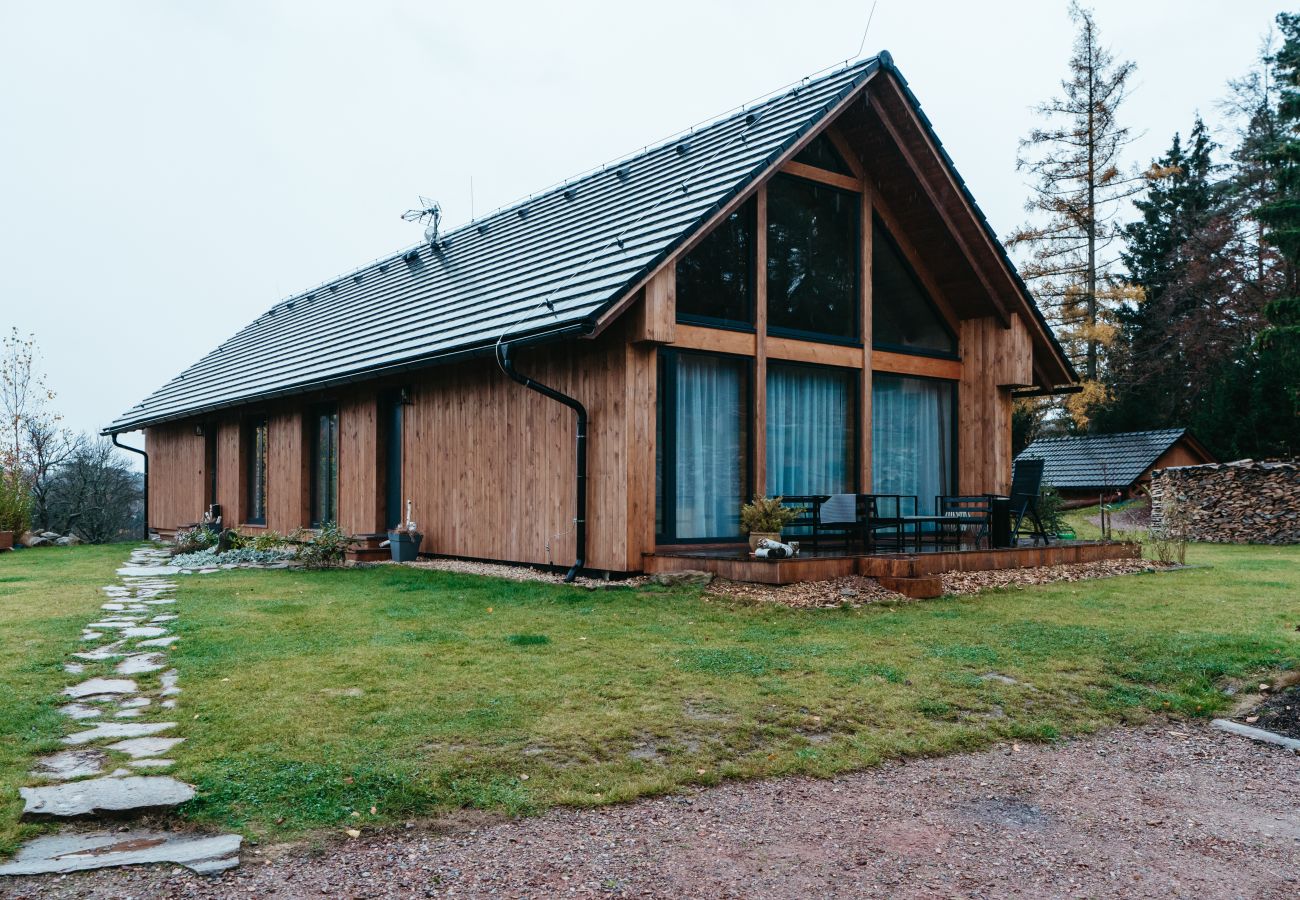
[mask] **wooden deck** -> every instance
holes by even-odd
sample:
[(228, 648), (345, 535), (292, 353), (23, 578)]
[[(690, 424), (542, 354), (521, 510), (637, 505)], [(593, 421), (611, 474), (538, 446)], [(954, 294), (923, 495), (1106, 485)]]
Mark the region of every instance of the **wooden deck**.
[(877, 579), (883, 586), (915, 598), (938, 597), (942, 591), (940, 574), (951, 571), (986, 571), (1137, 558), (1141, 555), (1140, 545), (1126, 542), (1075, 542), (1001, 549), (973, 549), (872, 555), (820, 554), (773, 561), (752, 559), (743, 546), (661, 547), (643, 558), (644, 571), (651, 573), (703, 570), (729, 580), (782, 585), (805, 581), (827, 580), (857, 574)]

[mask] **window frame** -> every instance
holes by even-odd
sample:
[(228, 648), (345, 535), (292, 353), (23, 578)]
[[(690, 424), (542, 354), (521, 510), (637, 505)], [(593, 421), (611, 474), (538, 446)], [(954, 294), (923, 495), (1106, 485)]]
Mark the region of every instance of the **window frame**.
[[(877, 379), (883, 378), (911, 379), (948, 385), (951, 391), (950, 429), (951, 439), (950, 455), (951, 459), (950, 470), (948, 474), (949, 490), (954, 495), (960, 493), (960, 435), (959, 430), (961, 389), (959, 380), (937, 376), (907, 373), (878, 371), (872, 371), (873, 427), (875, 414), (874, 392)], [(876, 446), (873, 433), (872, 450), (872, 468), (869, 474), (873, 493), (876, 489), (874, 468), (876, 456)], [(923, 499), (918, 496), (918, 503)]]
[[(656, 397), (656, 436), (662, 439), (662, 491), (657, 493), (663, 500), (662, 517), (656, 502), (655, 545), (682, 545), (720, 543), (736, 543), (744, 540), (744, 534), (738, 528), (736, 534), (686, 538), (676, 537), (676, 410), (677, 388), (675, 380), (677, 358), (683, 354), (724, 359), (739, 362), (744, 378), (739, 395), (747, 407), (740, 419), (746, 437), (744, 457), (745, 468), (740, 498), (742, 505), (755, 494), (755, 395), (757, 376), (755, 358), (747, 355), (683, 348), (663, 347), (658, 351)], [(656, 484), (660, 482), (659, 463), (656, 459)], [(660, 531), (659, 520), (670, 531)]]
[[(767, 358), (765, 370), (765, 381), (762, 387), (764, 394), (764, 414), (763, 431), (765, 467), (765, 479), (770, 482), (771, 470), (771, 450), (768, 433), (772, 420), (772, 408), (767, 395), (767, 382), (773, 368), (804, 368), (837, 372), (847, 375), (851, 394), (849, 408), (851, 423), (851, 457), (848, 461), (847, 480), (849, 488), (846, 492), (857, 492), (861, 482), (863, 407), (862, 389), (864, 374), (863, 369), (797, 360)], [(768, 491), (768, 484), (763, 484), (764, 492)], [(777, 496), (769, 492), (764, 496)]]
[(954, 360), (960, 360), (960, 337), (931, 295), (897, 240), (878, 214), (873, 212), (872, 220), (872, 271), (874, 280), (876, 244), (882, 238), (887, 241), (907, 275), (912, 279), (922, 298), (952, 342), (952, 351), (915, 347), (877, 341), (874, 317), (876, 294), (874, 283), (872, 287), (872, 349), (907, 355)]
[[(320, 528), (329, 523), (338, 524), (339, 511), (339, 475), (340, 421), (339, 408), (336, 403), (323, 403), (312, 407), (308, 463), (310, 488), (308, 517), (310, 528)], [(330, 510), (333, 514), (333, 518), (318, 518), (321, 497), (320, 470), (321, 459), (320, 455), (321, 421), (326, 416), (331, 416), (333, 420), (330, 432), (333, 476), (330, 494)]]
[[(269, 492), (269, 417), (263, 414), (256, 414), (246, 417), (241, 423), (241, 440), (243, 455), (242, 471), (245, 481), (245, 487), (243, 524), (265, 527), (267, 523)], [(250, 514), (255, 507), (254, 494), (258, 480), (255, 476), (258, 464), (261, 468), (261, 504), (262, 514), (259, 518)], [(262, 451), (259, 458), (257, 454), (257, 433), (260, 429), (262, 433)]]
[(758, 282), (758, 236), (759, 226), (758, 201), (756, 193), (742, 202), (725, 218), (703, 235), (697, 243), (684, 253), (672, 264), (675, 282), (680, 282), (679, 269), (683, 261), (721, 228), (731, 216), (748, 210), (751, 228), (747, 263), (746, 296), (747, 321), (682, 312), (680, 301), (680, 285), (677, 289), (677, 298), (675, 306), (676, 321), (681, 324), (692, 325), (751, 333), (757, 330)]
[[(863, 347), (862, 294), (864, 261), (863, 254), (863, 223), (861, 193), (842, 186), (792, 173), (782, 171), (777, 173), (763, 186), (767, 194), (765, 220), (762, 224), (767, 232), (764, 243), (766, 254), (762, 263), (765, 267), (764, 289), (766, 332), (770, 336), (785, 337), (814, 342), (856, 347)], [(853, 199), (855, 227), (853, 231), (853, 282), (850, 307), (853, 319), (851, 336), (776, 325), (772, 323), (772, 307), (773, 298), (770, 262), (772, 255), (771, 225), (772, 219), (772, 186), (784, 179), (789, 179), (823, 189), (840, 193)]]

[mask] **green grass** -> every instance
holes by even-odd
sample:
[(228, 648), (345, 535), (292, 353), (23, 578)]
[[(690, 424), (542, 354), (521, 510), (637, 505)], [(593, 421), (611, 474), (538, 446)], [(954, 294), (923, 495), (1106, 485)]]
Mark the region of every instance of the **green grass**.
[[(708, 600), (692, 589), (586, 590), (391, 567), (336, 572), (234, 571), (182, 579), (175, 661), (181, 672), (179, 775), (199, 786), (199, 797), (181, 811), (187, 818), (265, 838), (287, 838), (325, 827), (359, 827), (468, 807), (515, 814), (559, 804), (596, 805), (717, 781), (796, 772), (825, 776), (893, 758), (974, 749), (1001, 740), (1047, 740), (1153, 714), (1207, 716), (1225, 706), (1227, 681), (1300, 664), (1300, 548), (1195, 546), (1189, 559), (1201, 568), (860, 609), (800, 610)], [(125, 551), (73, 550), (74, 566), (34, 552), (21, 562), (38, 598), (57, 597), (68, 609), (5, 602), (5, 630), (45, 635), (26, 658), (46, 660), (28, 676), (9, 651), (0, 664), (26, 713), (6, 697), (3, 716), (34, 736), (5, 747), (6, 813), (29, 754), (58, 732), (50, 698), (66, 678), (56, 668), (96, 603), (74, 604), (68, 577), (99, 566), (86, 591), (104, 582)]]
[(68, 721), (57, 712), (59, 690), (72, 679), (61, 669), (69, 653), (77, 648), (83, 625), (95, 619), (105, 598), (99, 587), (113, 582), (114, 570), (127, 558), (131, 544), (70, 549), (56, 548), (0, 554), (0, 854), (12, 851), (19, 840), (38, 829), (16, 824), (22, 806), (16, 788), (24, 783), (34, 755), (58, 748), (58, 738), (67, 731)]

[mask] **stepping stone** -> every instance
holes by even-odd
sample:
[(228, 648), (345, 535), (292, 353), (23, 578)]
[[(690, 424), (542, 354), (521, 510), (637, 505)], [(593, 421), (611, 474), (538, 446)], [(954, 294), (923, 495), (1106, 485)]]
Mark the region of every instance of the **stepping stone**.
[(179, 635), (170, 635), (166, 636), (137, 642), (137, 647), (161, 647), (166, 648), (179, 639)]
[(73, 654), (76, 658), (94, 661), (100, 661), (126, 654), (120, 650), (124, 644), (124, 640), (119, 640), (101, 646), (93, 650), (78, 652)]
[(119, 704), (122, 708), (133, 708), (144, 707), (150, 705), (152, 701), (147, 697), (140, 696), (124, 700)]
[(174, 728), (176, 723), (172, 722), (160, 723), (100, 723), (85, 731), (75, 733), (62, 739), (61, 743), (68, 745), (76, 745), (88, 743), (108, 738), (131, 738), (151, 735)]
[(144, 713), (144, 711), (140, 709), (127, 709), (114, 713), (114, 719), (135, 718), (141, 717)]
[(108, 755), (100, 749), (83, 749), (62, 751), (37, 759), (37, 767), (29, 774), (33, 777), (65, 780), (100, 774)]
[(151, 599), (142, 601), (144, 604), (152, 606), (173, 604), (177, 601), (173, 598), (161, 598), (157, 599)]
[(152, 638), (167, 634), (167, 629), (157, 626), (144, 625), (129, 627), (124, 629), (120, 632), (124, 638)]
[(80, 663), (65, 663), (63, 667), (65, 671), (70, 674), (82, 674), (85, 670), (85, 665)]
[(168, 699), (161, 701), (160, 705), (162, 708), (173, 709), (177, 707), (177, 701), (174, 699)]
[(107, 747), (111, 750), (117, 750), (137, 759), (147, 757), (157, 757), (185, 740), (181, 738), (144, 737), (120, 741)]
[(239, 835), (209, 836), (168, 832), (130, 831), (57, 834), (37, 838), (22, 847), (10, 862), (0, 866), (0, 875), (62, 874), (86, 870), (129, 865), (167, 863), (184, 866), (199, 874), (212, 874), (238, 866), (238, 853), (242, 839)]
[(108, 620), (92, 623), (87, 628), (92, 631), (97, 630), (103, 631), (117, 629), (117, 630), (130, 628), (135, 626), (139, 623), (137, 619), (123, 620), (125, 621), (113, 620)]
[(136, 565), (122, 567), (117, 570), (117, 574), (124, 577), (133, 576), (162, 576), (178, 574), (181, 570), (177, 566), (165, 565)]
[(179, 674), (176, 669), (171, 669), (160, 676), (162, 688), (158, 694), (165, 697), (178, 695), (182, 692), (178, 686)]
[(78, 720), (98, 717), (102, 714), (103, 710), (73, 702), (65, 705), (59, 708), (59, 712), (64, 715)]
[(109, 602), (101, 605), (101, 609), (112, 611), (121, 611), (125, 609), (125, 604), (120, 602)]
[(80, 640), (85, 641), (95, 640), (103, 637), (103, 633), (92, 631), (84, 631)]
[(139, 812), (178, 805), (192, 799), (195, 794), (193, 787), (168, 776), (130, 776), (124, 777), (103, 777), (63, 784), (20, 788), (19, 792), (25, 803), (22, 815), (26, 818), (71, 818), (103, 812), (110, 813), (128, 811)]
[(164, 665), (162, 654), (158, 653), (131, 654), (116, 665), (115, 670), (116, 674), (130, 675), (147, 673), (162, 670)]
[(163, 758), (145, 758), (131, 761), (129, 765), (134, 768), (165, 768), (174, 765), (174, 760)]
[(81, 698), (99, 694), (133, 694), (138, 692), (136, 681), (129, 679), (92, 678), (79, 684), (65, 688), (62, 693), (67, 696), (74, 698)]
[(180, 617), (176, 614), (161, 614), (155, 616), (149, 620), (152, 623), (159, 623), (173, 621)]

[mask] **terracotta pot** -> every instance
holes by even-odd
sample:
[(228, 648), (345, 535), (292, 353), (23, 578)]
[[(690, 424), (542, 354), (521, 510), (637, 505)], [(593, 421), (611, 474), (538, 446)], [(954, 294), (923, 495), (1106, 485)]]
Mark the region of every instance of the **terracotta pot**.
[(0, 551), (13, 549), (15, 534), (13, 531), (0, 531)]
[(749, 535), (749, 544), (751, 552), (756, 551), (759, 546), (759, 542), (764, 539), (776, 541), (780, 541), (780, 532), (773, 533), (761, 532), (751, 532)]

